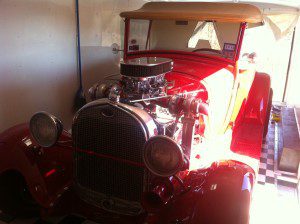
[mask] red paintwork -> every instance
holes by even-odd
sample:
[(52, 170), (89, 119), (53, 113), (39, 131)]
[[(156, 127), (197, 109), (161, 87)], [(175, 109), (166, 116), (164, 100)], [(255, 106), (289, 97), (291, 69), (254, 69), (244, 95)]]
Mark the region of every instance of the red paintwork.
[[(146, 52), (141, 52), (133, 54), (128, 55), (127, 59), (142, 57), (158, 57), (169, 58), (173, 60), (173, 70), (165, 76), (168, 81), (174, 81), (174, 87), (167, 92), (171, 95), (179, 92), (190, 91), (201, 89), (205, 89), (205, 87), (199, 82), (203, 79), (209, 76), (222, 69), (225, 69), (231, 72), (234, 77), (235, 75), (235, 69), (231, 62), (225, 62), (222, 58), (214, 56), (207, 57), (203, 57), (197, 53), (191, 53), (176, 51), (150, 51)], [(198, 97), (205, 101), (207, 100), (207, 92), (201, 93), (201, 91), (198, 95)]]
[[(109, 213), (81, 201), (73, 191), (68, 189), (72, 184), (72, 149), (71, 136), (64, 131), (60, 141), (64, 141), (50, 148), (36, 149), (35, 144), (29, 133), (28, 125), (19, 125), (0, 134), (0, 174), (8, 170), (18, 171), (24, 177), (33, 196), (43, 209), (43, 215), (65, 212), (79, 213), (97, 221), (108, 223), (217, 223), (236, 223), (239, 217), (247, 217), (248, 208), (256, 171), (252, 164), (247, 165), (241, 162), (230, 160), (216, 162), (210, 168), (203, 170), (183, 171), (178, 174), (183, 183), (172, 177), (168, 179), (152, 178), (151, 182), (153, 186), (151, 192), (145, 192), (145, 196), (142, 202), (148, 212), (137, 217), (128, 217)], [(147, 51), (132, 53), (127, 53), (129, 28), (129, 20), (125, 19), (125, 29), (124, 58), (149, 57), (160, 57), (171, 58), (174, 62), (174, 70), (165, 76), (170, 81), (175, 81), (173, 89), (169, 90), (169, 94), (185, 91), (189, 91), (204, 88), (200, 80), (222, 69), (227, 69), (235, 78), (237, 75), (236, 62), (216, 56), (195, 53), (175, 51)], [(233, 126), (231, 150), (238, 155), (244, 155), (258, 160), (260, 153), (270, 82), (269, 76), (262, 74), (256, 74), (249, 93), (246, 97)], [(247, 25), (242, 23), (238, 43), (235, 61), (239, 57), (244, 31)], [(208, 92), (198, 93), (198, 97), (206, 101)], [(160, 201), (151, 200), (157, 196)], [(27, 141), (32, 141), (31, 146)], [(199, 155), (196, 159), (200, 159)]]
[(140, 167), (144, 167), (144, 164), (143, 163), (139, 163), (123, 159), (114, 157), (113, 156), (103, 155), (105, 154), (96, 153), (93, 151), (86, 150), (76, 149), (77, 151), (82, 152), (93, 155), (97, 157), (102, 158), (112, 159), (122, 163), (124, 163), (135, 166)]
[(237, 214), (232, 210), (233, 204), (243, 206), (241, 202), (241, 195), (244, 194), (250, 193), (252, 189), (243, 189), (243, 183), (245, 175), (254, 172), (248, 167), (238, 162), (228, 161), (227, 162), (213, 165), (211, 169), (199, 171), (191, 172), (185, 180), (185, 186), (192, 189), (186, 192), (182, 192), (178, 189), (177, 196), (166, 206), (153, 216), (147, 218), (147, 222), (149, 219), (149, 223), (171, 223), (177, 220), (181, 220), (185, 223), (205, 223), (235, 223), (237, 220)]
[(0, 146), (0, 156), (1, 160), (0, 167), (0, 173), (11, 170), (19, 172), (24, 178), (28, 186), (28, 187), (34, 198), (41, 206), (48, 208), (59, 199), (59, 195), (63, 194), (65, 190), (71, 186), (72, 178), (71, 179), (72, 171), (72, 150), (70, 150), (72, 146), (70, 135), (65, 132), (61, 135), (60, 141), (68, 141), (70, 142), (63, 145), (56, 145), (50, 148), (39, 148), (30, 135), (28, 124), (22, 124), (9, 129), (0, 135), (0, 141), (3, 143)]
[(223, 64), (221, 63), (228, 65), (228, 64), (233, 65), (235, 65), (235, 62), (229, 59), (224, 58), (219, 56), (205, 54), (199, 53), (189, 52), (174, 50), (147, 50), (149, 51), (145, 51), (131, 52), (127, 53), (126, 59), (130, 58), (141, 57), (141, 55), (144, 55), (150, 57), (154, 57), (155, 54), (163, 54), (161, 53), (167, 54), (171, 54), (175, 56), (176, 54), (179, 58), (186, 57), (184, 58), (188, 58), (192, 61), (197, 61), (198, 58), (198, 60), (215, 62), (214, 64), (216, 65), (219, 64)]
[(238, 117), (237, 118), (236, 124), (233, 129), (233, 133), (231, 149), (235, 152), (239, 154), (245, 155), (259, 160), (262, 146), (263, 135), (265, 119), (266, 119), (266, 110), (268, 103), (269, 97), (270, 81), (270, 77), (266, 74), (256, 73), (252, 86), (247, 99), (245, 99), (244, 104)]
[(240, 30), (237, 41), (237, 45), (236, 52), (235, 56), (234, 61), (238, 61), (238, 59), (239, 59), (242, 46), (245, 30), (247, 26), (247, 23), (241, 23)]

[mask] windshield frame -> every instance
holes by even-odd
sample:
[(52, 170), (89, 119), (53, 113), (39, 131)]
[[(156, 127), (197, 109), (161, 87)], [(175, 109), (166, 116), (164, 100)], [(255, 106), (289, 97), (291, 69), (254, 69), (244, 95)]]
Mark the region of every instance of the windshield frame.
[[(247, 22), (241, 22), (237, 37), (236, 46), (233, 59), (225, 58), (216, 54), (208, 54), (196, 52), (181, 51), (175, 50), (146, 50), (136, 51), (132, 52), (128, 51), (128, 43), (130, 32), (130, 18), (125, 18), (124, 22), (125, 22), (124, 43), (124, 53), (123, 58), (125, 59), (131, 56), (135, 56), (140, 54), (144, 54), (148, 52), (150, 53), (155, 52), (165, 52), (172, 53), (172, 52), (177, 54), (181, 52), (184, 54), (188, 54), (207, 58), (215, 59), (228, 62), (231, 63), (235, 63), (239, 58), (242, 44), (245, 30), (247, 26)], [(149, 30), (150, 32), (151, 26), (152, 20), (149, 20)], [(148, 33), (149, 36), (149, 32)]]

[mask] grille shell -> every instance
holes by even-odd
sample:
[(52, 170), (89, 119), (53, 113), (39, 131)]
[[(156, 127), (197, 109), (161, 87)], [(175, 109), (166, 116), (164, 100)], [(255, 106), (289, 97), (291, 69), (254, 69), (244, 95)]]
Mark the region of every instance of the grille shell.
[[(74, 178), (79, 190), (79, 194), (88, 202), (99, 206), (110, 211), (122, 213), (136, 213), (143, 191), (147, 188), (146, 183), (147, 174), (143, 164), (142, 153), (143, 155), (143, 146), (149, 137), (149, 131), (145, 122), (145, 117), (150, 116), (143, 111), (137, 111), (141, 114), (134, 113), (136, 108), (124, 107), (120, 104), (111, 104), (107, 101), (101, 100), (97, 103), (93, 103), (80, 110), (74, 120), (73, 127), (73, 137), (75, 150), (74, 155)], [(112, 207), (108, 208), (104, 206), (104, 202), (114, 200), (115, 208)], [(123, 207), (127, 207), (127, 211), (117, 211), (119, 207)], [(130, 202), (132, 206), (132, 211), (130, 212), (130, 206)]]

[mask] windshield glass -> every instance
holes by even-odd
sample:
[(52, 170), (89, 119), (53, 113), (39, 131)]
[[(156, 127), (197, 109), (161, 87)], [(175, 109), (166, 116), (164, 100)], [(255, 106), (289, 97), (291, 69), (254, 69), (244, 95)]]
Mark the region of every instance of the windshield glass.
[(176, 50), (201, 53), (204, 54), (213, 54), (222, 57), (232, 59), (234, 58), (236, 45), (240, 26), (240, 23), (230, 23), (206, 21), (185, 21), (163, 20), (140, 20), (132, 19), (130, 22), (130, 29), (128, 41), (128, 52), (133, 52), (147, 50)]

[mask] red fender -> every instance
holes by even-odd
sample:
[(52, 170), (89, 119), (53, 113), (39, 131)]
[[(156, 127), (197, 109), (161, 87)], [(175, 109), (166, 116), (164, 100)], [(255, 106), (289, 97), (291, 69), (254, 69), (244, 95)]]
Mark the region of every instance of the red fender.
[(260, 73), (256, 73), (250, 90), (247, 99), (245, 99), (234, 125), (233, 129), (231, 149), (234, 152), (254, 158), (259, 160), (263, 137), (264, 127), (266, 120), (267, 111), (269, 98), (270, 86), (270, 77), (268, 74)]
[(42, 148), (38, 146), (30, 135), (29, 127), (28, 124), (23, 124), (11, 128), (0, 134), (0, 156), (1, 160), (0, 165), (0, 175), (9, 171), (15, 171), (21, 174), (24, 178), (27, 184), (27, 186), (33, 197), (39, 205), (45, 208), (49, 208), (53, 206), (60, 197), (70, 186), (72, 182), (72, 146), (71, 137), (68, 133), (64, 131), (58, 143), (52, 147), (48, 148)]
[(175, 198), (158, 213), (151, 214), (146, 218), (145, 222), (150, 223), (185, 223), (196, 224), (200, 223), (211, 224), (218, 224), (229, 223), (233, 224), (238, 223), (247, 223), (249, 216), (249, 210), (254, 179), (254, 171), (248, 166), (239, 162), (230, 160), (232, 161), (227, 161), (215, 163), (210, 169), (194, 171), (189, 174), (189, 178), (185, 181), (185, 185), (190, 187), (190, 189)]
[(196, 224), (198, 223), (217, 224), (229, 223), (234, 224), (246, 224), (249, 220), (249, 212), (253, 185), (254, 173), (250, 167), (241, 163), (233, 161), (229, 161), (216, 165), (212, 173), (208, 178), (206, 183), (204, 186), (200, 196), (197, 200), (192, 218), (190, 224)]

